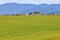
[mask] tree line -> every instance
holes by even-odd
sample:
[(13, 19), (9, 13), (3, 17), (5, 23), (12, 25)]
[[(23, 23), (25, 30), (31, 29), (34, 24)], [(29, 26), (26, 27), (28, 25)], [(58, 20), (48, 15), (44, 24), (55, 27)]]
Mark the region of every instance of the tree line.
[[(47, 14), (43, 14), (37, 11), (33, 12), (32, 12), (26, 15), (38, 15), (36, 14), (41, 15), (60, 15), (60, 14), (51, 13)], [(27, 14), (4, 14), (7, 16), (18, 16), (25, 15)]]

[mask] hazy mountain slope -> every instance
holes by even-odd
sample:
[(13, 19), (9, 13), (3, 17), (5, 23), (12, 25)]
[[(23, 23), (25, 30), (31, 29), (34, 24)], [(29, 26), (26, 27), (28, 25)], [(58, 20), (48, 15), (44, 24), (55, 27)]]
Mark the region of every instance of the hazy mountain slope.
[(8, 3), (0, 5), (0, 14), (10, 14), (23, 13), (28, 13), (36, 11), (39, 11), (41, 13), (56, 13), (54, 12), (58, 13), (59, 12), (60, 14), (60, 4), (50, 4), (52, 5), (44, 4), (37, 5), (33, 4), (23, 4), (11, 3)]

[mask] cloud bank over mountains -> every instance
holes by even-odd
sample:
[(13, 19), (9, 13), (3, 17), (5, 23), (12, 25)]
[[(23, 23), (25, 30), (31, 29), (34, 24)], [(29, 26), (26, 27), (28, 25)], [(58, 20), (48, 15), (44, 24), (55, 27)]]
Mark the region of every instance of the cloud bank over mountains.
[(25, 4), (44, 4), (42, 3), (51, 4), (59, 4), (60, 2), (60, 0), (0, 0), (0, 4), (9, 3), (14, 3)]

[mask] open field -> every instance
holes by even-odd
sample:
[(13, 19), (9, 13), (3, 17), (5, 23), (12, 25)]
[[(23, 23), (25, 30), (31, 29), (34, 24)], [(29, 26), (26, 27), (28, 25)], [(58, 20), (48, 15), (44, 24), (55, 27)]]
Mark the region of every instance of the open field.
[[(56, 40), (54, 39), (58, 40), (57, 39), (60, 38), (60, 16), (0, 16), (0, 40)], [(60, 40), (60, 39), (59, 39), (59, 40)]]

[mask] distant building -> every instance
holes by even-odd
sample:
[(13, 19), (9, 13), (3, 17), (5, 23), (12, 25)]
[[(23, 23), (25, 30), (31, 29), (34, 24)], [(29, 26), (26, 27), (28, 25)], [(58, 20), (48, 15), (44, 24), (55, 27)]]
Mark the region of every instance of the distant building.
[(30, 14), (25, 14), (27, 16)]
[(60, 15), (60, 13), (53, 13), (56, 15)]

